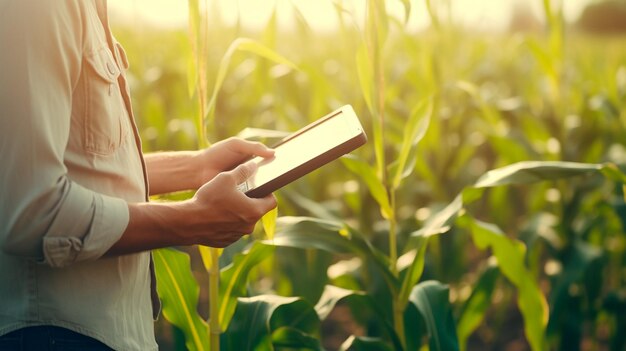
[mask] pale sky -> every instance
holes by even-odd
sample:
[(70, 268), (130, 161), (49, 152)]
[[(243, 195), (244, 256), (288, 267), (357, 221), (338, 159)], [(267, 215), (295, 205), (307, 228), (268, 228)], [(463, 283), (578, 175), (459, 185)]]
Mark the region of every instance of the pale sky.
[[(332, 0), (212, 0), (217, 3), (224, 20), (228, 23), (234, 23), (239, 11), (243, 25), (255, 27), (264, 27), (274, 7), (278, 5), (278, 18), (280, 23), (287, 26), (291, 23), (294, 17), (291, 10), (292, 4), (298, 7), (312, 28), (317, 29), (332, 29), (336, 24), (337, 20)], [(542, 0), (452, 0), (452, 14), (455, 21), (459, 21), (484, 29), (501, 28), (507, 24), (510, 16), (510, 11), (515, 3), (526, 2), (539, 18), (543, 18)], [(167, 26), (183, 26), (187, 24), (188, 9), (186, 0), (108, 0), (110, 7), (114, 12), (113, 16), (122, 16), (131, 19), (141, 18), (150, 22)], [(429, 21), (425, 6), (425, 0), (411, 0), (412, 8), (409, 26), (415, 28), (422, 28), (428, 25)], [(564, 13), (567, 20), (575, 20), (588, 0), (562, 0), (564, 4)], [(366, 0), (344, 0), (340, 2), (360, 19), (363, 15)], [(403, 6), (401, 0), (387, 0), (387, 5), (390, 12), (401, 18), (403, 14)]]

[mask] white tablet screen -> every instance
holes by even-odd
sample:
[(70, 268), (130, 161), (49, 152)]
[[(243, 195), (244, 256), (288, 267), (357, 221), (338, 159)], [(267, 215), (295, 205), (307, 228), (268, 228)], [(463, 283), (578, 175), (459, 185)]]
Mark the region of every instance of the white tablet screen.
[(360, 129), (356, 129), (349, 124), (342, 112), (341, 112), (325, 121), (281, 144), (275, 148), (275, 154), (273, 158), (269, 159), (265, 159), (258, 157), (253, 160), (259, 165), (257, 172), (248, 182), (248, 187), (253, 188), (258, 187), (338, 146), (357, 135), (361, 132)]

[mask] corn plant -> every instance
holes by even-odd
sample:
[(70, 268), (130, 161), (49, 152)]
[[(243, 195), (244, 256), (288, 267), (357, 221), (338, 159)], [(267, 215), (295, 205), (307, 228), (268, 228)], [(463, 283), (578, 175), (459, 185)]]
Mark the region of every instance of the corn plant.
[[(143, 132), (146, 149), (205, 147), (212, 141), (236, 134), (263, 140), (281, 135), (269, 129), (293, 130), (343, 103), (352, 103), (371, 137), (367, 146), (277, 192), (281, 217), (274, 212), (263, 220), (264, 234), (258, 233), (224, 250), (157, 250), (154, 254), (165, 318), (183, 332), (186, 348), (207, 350), (290, 349), (415, 350), (426, 346), (435, 350), (476, 349), (487, 344), (504, 349), (503, 339), (515, 339), (533, 350), (578, 350), (584, 342), (621, 351), (626, 342), (621, 331), (626, 327), (623, 267), (625, 261), (623, 175), (614, 163), (623, 168), (626, 113), (626, 54), (622, 40), (566, 36), (560, 2), (543, 1), (549, 25), (543, 34), (478, 36), (460, 29), (446, 15), (455, 2), (426, 2), (432, 25), (429, 30), (416, 33), (404, 27), (406, 23), (387, 14), (385, 1), (367, 1), (365, 23), (358, 23), (347, 2), (333, 2), (341, 25), (331, 34), (316, 33), (307, 23), (306, 14), (295, 11), (296, 29), (291, 33), (280, 32), (275, 11), (260, 34), (226, 26), (208, 14), (210, 2), (190, 1), (190, 33), (166, 39), (189, 54), (187, 63), (174, 65), (180, 71), (162, 76), (159, 98), (140, 85), (134, 102), (147, 101), (136, 110), (162, 133)], [(340, 344), (328, 342), (328, 325), (337, 325), (337, 313), (347, 314), (358, 326), (344, 329)], [(178, 113), (196, 116), (168, 124), (158, 101), (168, 99), (178, 106)], [(193, 93), (193, 105), (174, 94), (175, 76), (189, 79), (184, 91)], [(211, 281), (198, 283), (196, 256)], [(198, 292), (209, 291), (209, 311), (197, 309), (207, 304)], [(127, 45), (131, 57), (141, 57), (139, 48)], [(412, 10), (410, 1), (403, 1), (406, 20)], [(139, 61), (134, 70), (148, 71)], [(178, 44), (185, 35), (190, 42)]]

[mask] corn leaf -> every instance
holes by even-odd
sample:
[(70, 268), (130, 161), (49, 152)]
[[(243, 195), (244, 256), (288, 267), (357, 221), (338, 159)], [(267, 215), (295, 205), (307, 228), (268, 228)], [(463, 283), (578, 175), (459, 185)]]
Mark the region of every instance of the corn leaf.
[(272, 332), (271, 338), (273, 346), (277, 349), (302, 349), (316, 351), (323, 351), (319, 338), (307, 334), (296, 328), (290, 327), (280, 327)]
[(477, 247), (484, 250), (490, 248), (504, 276), (516, 287), (518, 294), (518, 305), (524, 320), (524, 328), (526, 336), (533, 351), (546, 350), (544, 336), (548, 320), (548, 305), (532, 274), (525, 265), (526, 248), (522, 242), (508, 238), (497, 226), (474, 219), (468, 216), (463, 216), (460, 223), (471, 231), (472, 237)]
[[(555, 280), (549, 296), (550, 308), (550, 316), (560, 316), (567, 315), (567, 310), (573, 309), (570, 305), (576, 298), (571, 296), (570, 290), (572, 286), (583, 286), (589, 299), (592, 300), (592, 290), (600, 288), (597, 286), (592, 286), (596, 279), (602, 275), (603, 266), (602, 261), (603, 257), (603, 252), (598, 248), (588, 244), (577, 238), (563, 256), (563, 271)], [(552, 335), (558, 330), (559, 324), (564, 322), (555, 318), (551, 318), (548, 325), (548, 335)], [(586, 282), (584, 278), (590, 279), (590, 282)]]
[(407, 24), (409, 20), (410, 16), (411, 8), (411, 1), (409, 0), (400, 0), (402, 3), (404, 7), (405, 13), (404, 19), (404, 23)]
[(341, 158), (342, 163), (352, 172), (363, 180), (366, 184), (372, 196), (380, 206), (381, 213), (384, 218), (392, 218), (393, 212), (387, 192), (384, 186), (377, 175), (374, 169), (368, 164), (352, 155), (347, 155)]
[[(409, 300), (418, 310), (425, 323), (429, 336), (429, 349), (432, 351), (453, 351), (459, 349), (455, 325), (451, 306), (449, 300), (449, 290), (448, 286), (436, 281), (426, 281), (417, 285), (412, 289)], [(412, 333), (408, 329), (407, 334)]]
[(250, 298), (239, 298), (233, 318), (229, 328), (221, 337), (221, 347), (226, 350), (273, 350), (272, 337), (273, 333), (282, 328), (288, 328), (298, 330), (307, 335), (317, 335), (319, 331), (319, 320), (312, 306), (305, 300), (295, 297), (283, 297), (275, 295), (260, 295)]
[(201, 245), (197, 245), (204, 266), (207, 272), (211, 270), (213, 263), (212, 254), (216, 254), (218, 258), (224, 250), (221, 248), (214, 248), (206, 246)]
[(370, 114), (375, 115), (377, 111), (374, 109), (373, 100), (374, 93), (373, 86), (374, 75), (373, 73), (372, 64), (369, 57), (366, 43), (362, 42), (358, 49), (356, 56), (356, 66), (359, 80), (360, 88)]
[(415, 256), (408, 268), (402, 280), (400, 292), (397, 298), (399, 302), (399, 305), (403, 310), (408, 302), (410, 294), (413, 288), (417, 283), (421, 277), (424, 269), (424, 265), (425, 253), (428, 242), (428, 237), (419, 237), (417, 248), (416, 248), (406, 254)]
[(205, 119), (209, 125), (213, 122), (217, 98), (227, 74), (233, 55), (238, 51), (251, 53), (261, 57), (263, 57), (277, 64), (281, 64), (298, 71), (297, 65), (268, 47), (261, 43), (252, 39), (246, 38), (238, 38), (231, 44), (222, 58), (219, 65), (217, 75), (214, 84), (212, 94), (209, 100), (207, 108), (207, 115)]
[(373, 314), (372, 319), (378, 322), (377, 328), (379, 327), (383, 329), (389, 337), (397, 349), (402, 349), (401, 344), (392, 326), (385, 317), (384, 313), (380, 310), (379, 305), (373, 300), (371, 296), (362, 292), (338, 287), (330, 285), (326, 285), (323, 293), (315, 307), (321, 321), (325, 321), (337, 304), (341, 303), (350, 307), (351, 311), (358, 311), (361, 313), (367, 311)]
[(266, 213), (262, 218), (262, 223), (266, 238), (271, 240), (274, 237), (276, 228), (276, 222), (278, 214), (278, 209), (277, 207)]
[(191, 49), (187, 55), (187, 85), (189, 96), (193, 96), (198, 82), (198, 60), (199, 56), (198, 49), (198, 43), (200, 35), (200, 26), (201, 20), (199, 8), (199, 0), (188, 0), (189, 18), (189, 40), (191, 45)]
[(404, 130), (403, 140), (398, 159), (398, 163), (393, 182), (394, 189), (399, 188), (403, 179), (409, 176), (413, 169), (415, 164), (415, 160), (409, 160), (409, 155), (412, 154), (414, 159), (416, 156), (414, 149), (419, 142), (424, 136), (428, 128), (432, 112), (432, 99), (427, 99), (419, 103), (414, 109), (411, 114)]
[(533, 183), (541, 181), (562, 179), (592, 173), (597, 173), (609, 165), (578, 163), (572, 162), (550, 161), (525, 161), (490, 171), (480, 177), (473, 187), (477, 188), (498, 186), (514, 184), (524, 184)]
[(221, 283), (220, 286), (220, 297), (219, 316), (220, 326), (222, 330), (227, 330), (230, 323), (236, 307), (238, 297), (243, 297), (247, 295), (247, 279), (250, 271), (262, 261), (268, 257), (274, 252), (274, 248), (270, 246), (264, 245), (259, 242), (255, 242), (250, 249), (243, 253), (237, 254), (234, 256), (232, 264), (222, 269), (220, 276)]
[(208, 325), (197, 312), (197, 308), (199, 292), (199, 286), (191, 273), (190, 260), (188, 255), (173, 249), (161, 249), (153, 251), (155, 271), (158, 280), (157, 289), (163, 305), (163, 316), (171, 323), (179, 328), (185, 336), (186, 347), (190, 350), (209, 350), (208, 337)]
[[(613, 164), (589, 164), (568, 162), (546, 161), (528, 161), (517, 163), (487, 172), (472, 186), (466, 188), (446, 208), (430, 217), (423, 228), (412, 233), (413, 237), (427, 236), (447, 232), (454, 223), (459, 221), (471, 230), (473, 239), (478, 247), (484, 249), (488, 247), (492, 249), (502, 272), (518, 289), (518, 304), (523, 315), (525, 332), (533, 350), (545, 350), (544, 336), (549, 312), (545, 299), (535, 282), (533, 277), (525, 266), (525, 248), (521, 242), (512, 240), (506, 237), (496, 226), (478, 221), (465, 214), (465, 205), (477, 200), (482, 194), (484, 188), (506, 185), (525, 184), (543, 181), (561, 179), (589, 174), (601, 174), (610, 180), (623, 183), (626, 178), (622, 172)], [(468, 332), (464, 328), (464, 335)]]
[(457, 326), (458, 337), (461, 351), (467, 350), (467, 341), (469, 337), (483, 321), (488, 308), (491, 304), (491, 299), (499, 274), (498, 265), (494, 263), (488, 267), (481, 275), (477, 282), (473, 285), (473, 289), (469, 299), (465, 304), (461, 313)]
[(288, 247), (304, 249), (317, 249), (333, 253), (354, 254), (373, 263), (387, 283), (391, 291), (399, 289), (397, 280), (389, 269), (390, 264), (387, 257), (374, 247), (357, 232), (339, 222), (306, 217), (290, 217), (286, 216), (278, 218), (277, 225), (277, 233), (272, 241), (263, 241), (264, 244), (280, 247)]

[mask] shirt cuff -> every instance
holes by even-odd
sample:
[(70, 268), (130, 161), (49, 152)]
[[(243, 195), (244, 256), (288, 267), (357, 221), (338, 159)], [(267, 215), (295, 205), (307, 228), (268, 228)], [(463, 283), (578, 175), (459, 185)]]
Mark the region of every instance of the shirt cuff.
[(54, 267), (63, 267), (79, 261), (99, 259), (121, 237), (129, 222), (129, 212), (128, 205), (125, 200), (97, 193), (83, 187), (73, 182), (60, 211), (54, 221), (48, 233), (43, 240), (43, 250), (45, 262)]

